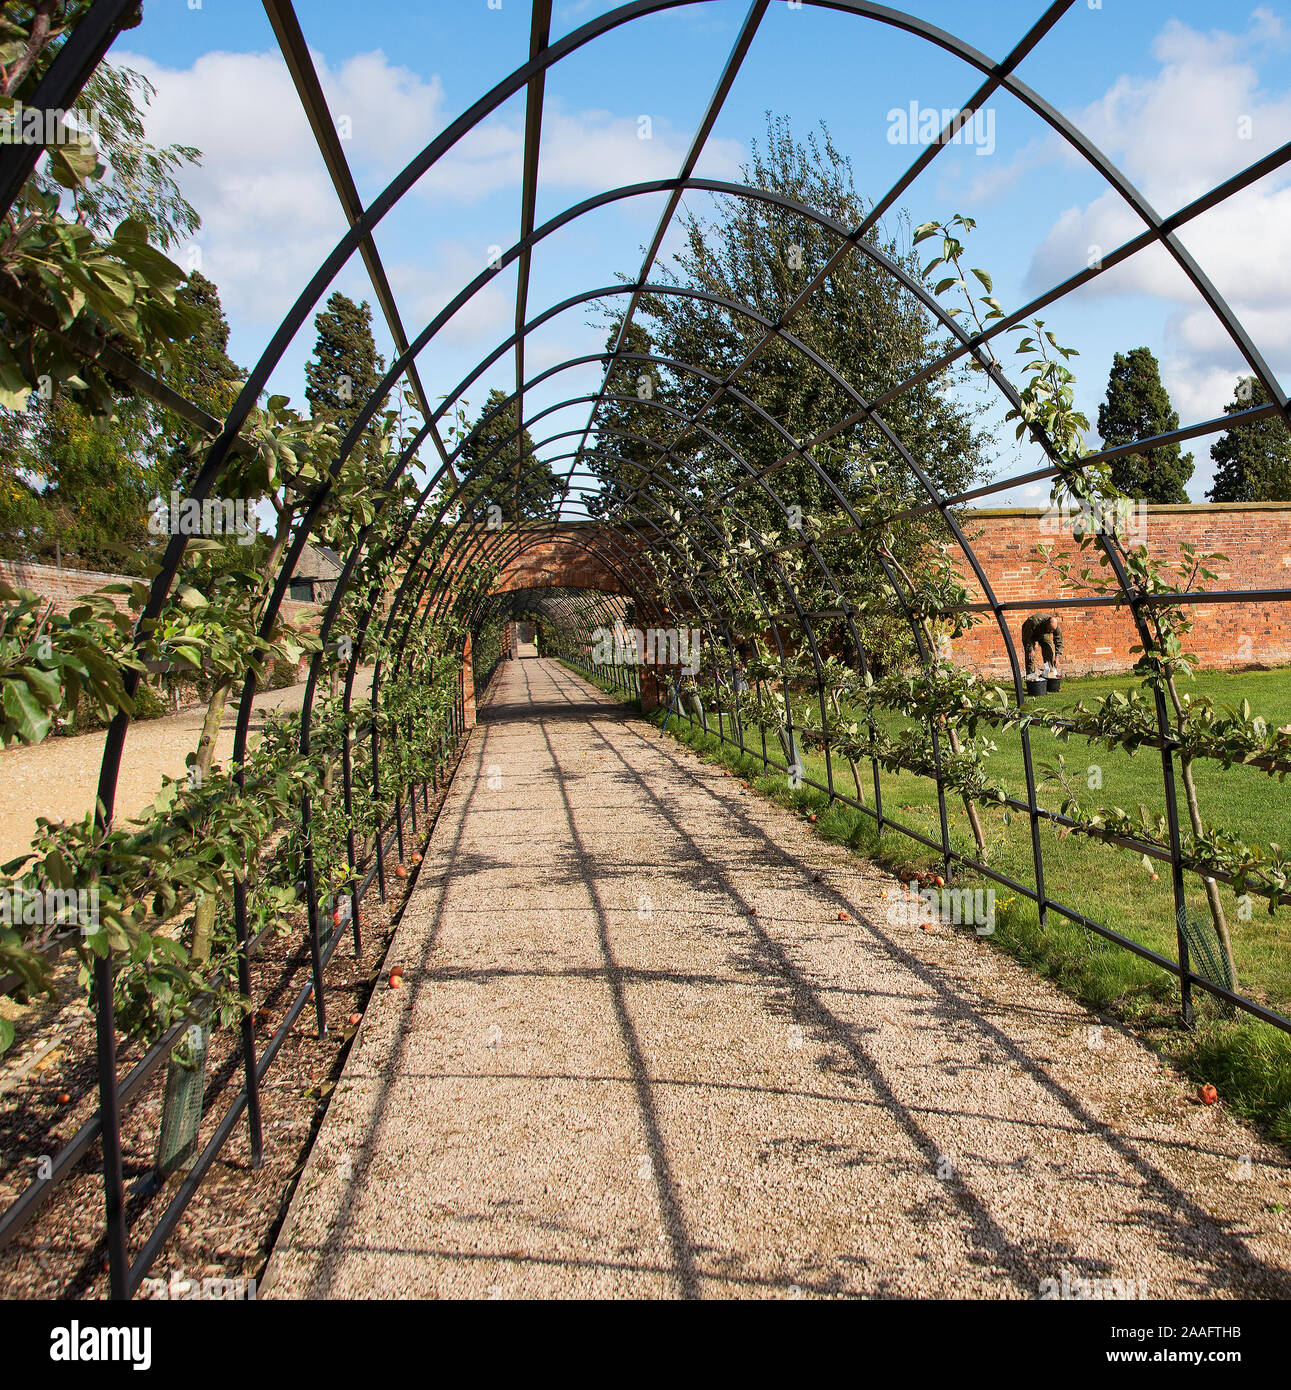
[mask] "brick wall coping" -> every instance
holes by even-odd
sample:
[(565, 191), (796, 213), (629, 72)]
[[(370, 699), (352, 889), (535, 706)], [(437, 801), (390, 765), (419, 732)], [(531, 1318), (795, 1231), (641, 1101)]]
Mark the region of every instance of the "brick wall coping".
[[(132, 577), (121, 574), (82, 569), (69, 566), (58, 566), (23, 560), (0, 559), (0, 571), (10, 572), (20, 582), (23, 575), (40, 576), (58, 576), (67, 580), (86, 581), (86, 593), (92, 587), (128, 580)], [(88, 581), (96, 581), (92, 586)]]
[[(1146, 506), (1149, 514), (1194, 513), (1209, 514), (1227, 512), (1266, 511), (1291, 511), (1291, 500), (1285, 501), (1215, 503), (1158, 504), (1151, 503)], [(1047, 507), (1009, 507), (1001, 508), (966, 509), (959, 515), (974, 519), (994, 517), (1044, 517), (1051, 509)]]

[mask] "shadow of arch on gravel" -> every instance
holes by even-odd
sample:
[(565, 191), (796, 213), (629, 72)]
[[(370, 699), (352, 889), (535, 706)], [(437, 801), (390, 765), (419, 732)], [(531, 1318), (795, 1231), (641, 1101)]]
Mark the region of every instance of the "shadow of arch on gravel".
[[(772, 838), (741, 809), (718, 798), (666, 744), (644, 736), (637, 727), (638, 737), (714, 802), (715, 809), (764, 853), (769, 850), (805, 875), (803, 889), (824, 904), (849, 911), (857, 927), (867, 930), (879, 945), (934, 993), (936, 1015), (943, 1023), (970, 1024), (1064, 1107), (1081, 1129), (1095, 1132), (1142, 1177), (1147, 1191), (1159, 1198), (1161, 1208), (1141, 1221), (1181, 1257), (1196, 1263), (1199, 1283), (1211, 1291), (1236, 1291), (1283, 1299), (1291, 1298), (1291, 1276), (1261, 1260), (1243, 1238), (1202, 1208), (1125, 1137), (1106, 1130), (1078, 1098), (947, 982), (942, 974), (905, 949), (867, 917), (837, 888), (813, 880), (814, 869)], [(815, 987), (754, 915), (747, 918), (755, 942), (748, 961), (795, 1023), (810, 1028), (817, 1039), (840, 1050), (859, 1074), (883, 1093), (891, 1112), (916, 1146), (935, 1165), (938, 1150), (917, 1119), (885, 1085), (856, 1030), (831, 1010)], [(1041, 1279), (1053, 1276), (1058, 1268), (1010, 1245), (980, 1198), (962, 1187), (949, 1185), (985, 1251), (990, 1251), (1020, 1287), (1036, 1293)], [(685, 831), (666, 803), (638, 776), (641, 793), (684, 843), (694, 864), (704, 864), (723, 881), (727, 895), (747, 913), (751, 907), (719, 864), (709, 858)], [(1063, 1262), (1081, 1275), (1103, 1277), (1112, 1274), (1097, 1261), (1086, 1261), (1064, 1246), (1054, 1245), (1045, 1257)], [(1208, 1229), (1221, 1256), (1217, 1259), (1194, 1234)], [(620, 705), (620, 722), (629, 727), (645, 723)], [(622, 760), (620, 753), (602, 736), (608, 754)]]

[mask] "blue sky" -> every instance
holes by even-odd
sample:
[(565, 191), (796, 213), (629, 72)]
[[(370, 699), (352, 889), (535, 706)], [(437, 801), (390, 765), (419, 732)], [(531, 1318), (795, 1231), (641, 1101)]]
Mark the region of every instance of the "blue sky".
[[(143, 70), (159, 89), (147, 119), (151, 139), (197, 145), (206, 158), (182, 180), (205, 225), (179, 259), (195, 257), (220, 287), (232, 327), (232, 355), (248, 369), (345, 226), (258, 0), (145, 0), (143, 25), (123, 36), (111, 59)], [(1078, 0), (1018, 75), (1093, 138), (1164, 214), (1291, 138), (1291, 14), (1283, 4), (1221, 10), (1207, 0)], [(299, 0), (297, 8), (363, 197), (370, 200), (441, 128), (528, 57), (529, 5), (522, 0), (422, 0), (356, 6), (349, 0)], [(955, 107), (979, 85), (976, 70), (926, 42), (864, 18), (774, 0), (710, 141), (700, 172), (733, 179), (769, 108), (788, 115), (801, 135), (822, 118), (854, 162), (858, 187), (869, 197), (885, 193), (919, 151), (891, 140), (893, 110)], [(747, 7), (746, 0), (707, 0), (628, 24), (572, 55), (549, 73), (540, 173), (538, 221), (599, 190), (676, 173)], [(997, 297), (1011, 309), (1135, 233), (1141, 225), (1091, 169), (1063, 150), (1046, 125), (1011, 96), (996, 96), (977, 144), (946, 147), (902, 200), (915, 222), (966, 212), (979, 220), (970, 261), (992, 271)], [(507, 101), (384, 221), (376, 238), (411, 335), (518, 233), (524, 95)], [(1219, 413), (1243, 364), (1205, 305), (1163, 254), (1150, 252), (1046, 313), (1060, 340), (1078, 348), (1079, 401), (1094, 421), (1113, 353), (1146, 343), (1154, 352), (1185, 424)], [(1291, 176), (1278, 174), (1187, 227), (1181, 238), (1236, 309), (1284, 383), (1291, 364)], [(659, 196), (622, 201), (552, 235), (535, 253), (529, 299), (530, 316), (574, 292), (636, 271), (662, 206)], [(503, 270), (419, 358), (431, 397), (451, 391), (473, 363), (513, 330), (515, 273)], [(1040, 14), (1038, 1), (1000, 0), (977, 6), (918, 0), (909, 11), (1000, 58)], [(529, 374), (602, 345), (603, 334), (579, 308), (543, 327), (528, 347)], [(598, 387), (599, 371), (583, 367), (540, 386), (526, 400), (530, 410)], [(272, 386), (300, 400), (313, 316), (274, 374)], [(555, 0), (554, 37), (614, 8), (607, 0)], [(475, 410), (491, 385), (515, 386), (509, 354), (465, 394)], [(999, 436), (1001, 477), (1032, 464), (1006, 431)], [(585, 405), (546, 418), (536, 437), (584, 425)], [(357, 257), (335, 283), (356, 298), (372, 296)], [(1199, 443), (1191, 495), (1200, 501), (1210, 480), (1208, 442)], [(1001, 500), (1034, 504), (1040, 497), (1018, 491)]]

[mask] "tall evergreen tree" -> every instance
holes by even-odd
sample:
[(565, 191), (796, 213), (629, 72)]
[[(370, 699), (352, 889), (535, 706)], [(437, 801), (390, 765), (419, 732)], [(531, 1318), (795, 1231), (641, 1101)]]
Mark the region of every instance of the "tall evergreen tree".
[[(1213, 484), (1207, 496), (1214, 502), (1291, 500), (1291, 436), (1285, 423), (1276, 415), (1255, 422), (1232, 426), (1211, 447), (1211, 455), (1217, 466)], [(1257, 378), (1247, 377), (1239, 381), (1234, 398), (1225, 408), (1225, 414), (1234, 415), (1268, 403), (1268, 394)]]
[[(837, 494), (857, 498), (874, 485), (913, 504), (927, 499), (906, 454), (946, 493), (959, 492), (985, 471), (990, 433), (981, 426), (986, 407), (976, 390), (979, 379), (966, 367), (946, 368), (887, 401), (878, 419), (866, 419), (857, 404), (881, 396), (941, 355), (947, 346), (918, 301), (883, 262), (893, 262), (915, 281), (922, 280), (921, 262), (905, 215), (871, 226), (863, 246), (833, 261), (843, 242), (838, 233), (778, 200), (793, 200), (851, 230), (866, 221), (874, 206), (855, 186), (853, 168), (823, 125), (800, 142), (786, 118), (768, 113), (765, 139), (753, 142), (743, 181), (774, 196), (770, 201), (719, 195), (703, 210), (682, 213), (680, 250), (651, 277), (684, 292), (643, 294), (637, 318), (659, 357), (699, 369), (654, 368), (640, 405), (632, 399), (600, 416), (669, 447), (669, 458), (647, 449), (684, 496), (679, 499), (660, 487), (635, 488), (631, 455), (616, 445), (626, 483), (613, 479), (616, 455), (608, 435), (592, 466), (605, 475), (603, 503), (611, 520), (620, 495), (668, 529), (690, 502), (715, 512), (732, 537), (780, 535), (789, 543), (788, 564), (802, 559), (792, 533), (819, 523), (833, 528), (816, 546), (832, 578), (813, 561), (794, 573), (797, 596), (806, 607), (836, 605), (838, 583), (875, 633), (861, 632), (873, 649), (880, 624), (908, 633), (884, 580), (838, 523), (844, 518)], [(902, 556), (914, 556), (943, 521), (935, 513), (901, 528), (893, 543)], [(741, 370), (733, 388), (709, 406), (717, 382), (745, 363), (768, 323), (777, 324), (791, 305), (797, 305), (783, 335), (774, 335)], [(778, 564), (759, 559), (759, 582), (774, 604), (788, 604)], [(792, 452), (843, 421), (854, 422), (805, 455)], [(627, 397), (639, 396), (632, 363), (614, 373)], [(788, 334), (837, 371), (841, 384), (790, 342)], [(801, 304), (796, 303), (827, 265), (830, 273)], [(703, 409), (701, 428), (686, 429), (683, 418)], [(752, 309), (752, 316), (724, 306), (722, 301)], [(724, 548), (709, 534), (705, 548)], [(750, 479), (773, 471), (765, 485)]]
[[(199, 272), (193, 272), (178, 293), (178, 298), (201, 314), (201, 325), (191, 338), (174, 347), (165, 383), (222, 422), (235, 400), (245, 373), (228, 355), (229, 328), (215, 284)], [(199, 466), (204, 434), (154, 406), (158, 439), (162, 447), (157, 450), (159, 491), (165, 492), (170, 486), (179, 485)]]
[[(1125, 354), (1115, 353), (1109, 377), (1106, 397), (1099, 410), (1098, 426), (1104, 445), (1112, 448), (1179, 428), (1179, 418), (1161, 381), (1158, 361), (1147, 347), (1138, 347)], [(1126, 454), (1112, 461), (1110, 472), (1113, 483), (1127, 496), (1156, 503), (1185, 503), (1189, 500), (1184, 486), (1193, 473), (1193, 455), (1183, 454), (1176, 443), (1143, 453)]]
[[(667, 442), (670, 423), (675, 433), (675, 422), (665, 412), (649, 404), (659, 384), (660, 373), (652, 363), (628, 361), (619, 359), (609, 374), (605, 399), (596, 413), (597, 433), (588, 457), (588, 469), (601, 480), (601, 492), (589, 501), (589, 511), (601, 515), (643, 483), (649, 488), (648, 469), (667, 477), (671, 471), (659, 448), (624, 435), (638, 436), (661, 446)], [(649, 331), (634, 318), (630, 325), (621, 353), (650, 355), (655, 351)], [(606, 342), (606, 350), (612, 352), (618, 340), (622, 318), (612, 320)], [(678, 477), (673, 481), (684, 486), (684, 478)]]
[[(373, 343), (371, 311), (366, 301), (358, 305), (338, 290), (330, 296), (325, 310), (316, 316), (317, 339), (312, 359), (306, 364), (306, 393), (314, 418), (334, 422), (343, 436), (352, 426), (385, 372), (385, 362)], [(370, 426), (358, 448), (374, 468), (381, 457), (376, 431)]]
[[(709, 218), (688, 212), (682, 219), (683, 247), (659, 272), (661, 279), (705, 296), (645, 295), (640, 314), (659, 355), (722, 376), (743, 361), (761, 332), (756, 321), (726, 309), (709, 296), (721, 296), (775, 322), (838, 251), (841, 238), (812, 220), (775, 203), (733, 197), (716, 200)], [(944, 348), (917, 302), (872, 257), (858, 251), (843, 257), (787, 326), (790, 333), (832, 366), (862, 399), (872, 399), (915, 372)], [(786, 118), (768, 115), (766, 140), (755, 142), (743, 175), (749, 184), (806, 205), (851, 228), (865, 220), (873, 205), (856, 190), (850, 160), (835, 148), (827, 128), (797, 141)], [(975, 409), (944, 389), (955, 382), (945, 375), (913, 387), (884, 407), (883, 420), (939, 485), (953, 493), (984, 469), (986, 436), (975, 425)], [(785, 341), (774, 337), (740, 375), (736, 388), (800, 441), (857, 412), (856, 398)], [(748, 465), (766, 468), (789, 449), (782, 433), (728, 395), (706, 414), (705, 424), (728, 439)], [(861, 422), (819, 452), (821, 467), (839, 482), (850, 482), (849, 444), (894, 477), (909, 473), (899, 453), (877, 424)], [(696, 490), (704, 494), (746, 475), (742, 467), (701, 432), (691, 432), (677, 442), (682, 456), (692, 459)], [(810, 513), (838, 505), (806, 463), (793, 458), (777, 472), (777, 490)], [(691, 413), (712, 395), (712, 381), (688, 372), (660, 373), (653, 390), (658, 400)], [(875, 226), (866, 239), (871, 249), (890, 257), (918, 279), (918, 261), (903, 221), (889, 232)], [(760, 511), (766, 499), (747, 487), (741, 504)], [(659, 411), (644, 411), (663, 423), (665, 443), (675, 436)], [(765, 521), (783, 526), (770, 507)]]
[[(477, 524), (488, 524), (487, 508), (498, 505), (503, 523), (549, 517), (562, 488), (549, 466), (536, 458), (533, 439), (526, 427), (515, 438), (518, 416), (516, 400), (488, 418), (506, 399), (506, 393), (496, 388), (490, 391), (462, 451), (458, 472), (465, 480), (476, 468), (482, 469), (481, 476), (467, 480), (459, 499), (462, 517)], [(517, 494), (517, 467), (521, 476)]]

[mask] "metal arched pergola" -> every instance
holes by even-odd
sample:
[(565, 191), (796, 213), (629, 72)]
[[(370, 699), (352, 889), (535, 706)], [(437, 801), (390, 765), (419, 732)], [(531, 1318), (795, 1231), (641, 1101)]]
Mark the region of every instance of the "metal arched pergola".
[[(1164, 695), (1153, 700), (1168, 837), (1163, 845), (1116, 833), (1105, 838), (1168, 865), (1179, 947), (1174, 959), (1116, 932), (1053, 894), (1046, 883), (1048, 835), (1075, 822), (1041, 804), (1029, 723), (1017, 722), (1026, 793), (1005, 803), (1025, 819), (1033, 878), (1025, 883), (953, 843), (943, 772), (949, 729), (931, 722), (940, 833), (932, 837), (894, 818), (883, 803), (880, 758), (872, 758), (873, 803), (835, 785), (825, 669), (844, 650), (862, 678), (869, 668), (861, 613), (827, 557), (828, 542), (863, 542), (873, 522), (862, 500), (820, 462), (825, 449), (865, 428), (915, 481), (917, 497), (884, 520), (889, 528), (933, 522), (982, 596), (938, 611), (941, 618), (983, 614), (998, 632), (1019, 709), (1027, 692), (1009, 619), (1021, 609), (1123, 606), (1145, 651), (1152, 650), (1152, 605), (1286, 603), (1291, 588), (1145, 594), (1114, 535), (1096, 537), (1116, 592), (1035, 602), (1001, 599), (966, 530), (961, 508), (1018, 486), (1093, 471), (1115, 459), (1275, 417), (1291, 425), (1287, 393), (1234, 312), (1178, 238), (1183, 227), (1291, 162), (1288, 143), (1174, 212), (1163, 216), (1086, 136), (1016, 75), (1018, 67), (1055, 29), (1076, 0), (1054, 0), (1007, 54), (995, 59), (917, 17), (865, 0), (803, 0), (796, 8), (828, 10), (902, 32), (955, 58), (978, 85), (856, 227), (757, 186), (696, 176), (702, 153), (774, 0), (729, 0), (743, 18), (677, 176), (607, 189), (536, 225), (546, 75), (565, 60), (641, 19), (702, 0), (630, 0), (552, 42), (550, 0), (532, 0), (530, 57), (431, 140), (368, 206), (361, 202), (291, 0), (264, 3), (349, 224), (276, 331), (225, 420), (215, 422), (135, 365), (105, 354), (104, 364), (212, 438), (185, 492), (197, 502), (217, 493), (224, 470), (272, 373), (341, 270), (359, 254), (398, 353), (356, 415), (325, 478), (303, 504), (259, 623), (262, 638), (272, 634), (294, 570), (345, 466), (394, 390), (407, 389), (422, 418), (391, 461), (379, 513), (348, 553), (323, 617), (300, 716), (300, 752), (309, 754), (319, 682), (334, 659), (341, 622), (355, 620), (339, 701), (348, 717), (359, 669), (376, 655), (371, 700), (375, 711), (382, 688), (424, 675), (420, 643), (428, 632), (453, 632), (461, 650), (484, 629), (533, 613), (560, 631), (565, 655), (585, 662), (593, 631), (617, 624), (697, 627), (717, 682), (733, 692), (749, 627), (733, 615), (750, 611), (782, 671), (788, 738), (775, 759), (761, 730), (760, 762), (788, 773), (803, 739), (820, 748), (825, 778), (802, 780), (934, 851), (946, 866), (974, 872), (1034, 902), (1041, 921), (1055, 912), (1178, 978), (1184, 1019), (1191, 1020), (1195, 987), (1288, 1033), (1291, 1020), (1192, 967), (1185, 930), (1189, 881), (1201, 872), (1186, 852), (1178, 802), (1179, 750)], [(924, 384), (970, 362), (1011, 412), (1024, 404), (991, 350), (995, 339), (1140, 253), (1157, 249), (1180, 269), (1262, 388), (1268, 403), (1069, 461), (1037, 423), (1028, 432), (1043, 461), (1030, 471), (946, 494), (891, 420), (892, 408)], [(1022, 104), (1121, 198), (1142, 229), (1094, 263), (978, 331), (968, 330), (925, 283), (878, 247), (873, 232), (974, 113), (998, 95)], [(517, 237), (410, 339), (372, 236), (410, 190), (506, 101), (524, 92), (528, 104)], [(750, 305), (665, 281), (655, 273), (665, 239), (687, 192), (735, 199), (805, 220), (832, 238), (833, 253), (774, 318)], [(144, 1246), (129, 1258), (120, 1151), (120, 1112), (149, 1072), (118, 1081), (111, 958), (96, 962), (100, 1114), (58, 1161), (54, 1183), (101, 1137), (112, 1290), (131, 1296), (245, 1108), (256, 1158), (262, 1152), (257, 1088), (283, 1037), (312, 995), (302, 994), (276, 1037), (260, 1052), (249, 1020), (240, 1031), (245, 1085)], [(870, 398), (794, 331), (794, 322), (840, 264), (859, 256), (945, 336), (946, 350)], [(629, 282), (589, 287), (534, 315), (528, 302), (532, 256), (544, 243), (603, 207), (661, 195), (665, 204), (638, 271)], [(516, 326), (431, 407), (417, 364), (454, 316), (513, 264), (517, 271)], [(631, 348), (631, 327), (643, 304), (672, 296), (727, 316), (748, 342), (736, 361), (684, 362)], [(758, 402), (751, 369), (772, 345), (818, 376), (844, 407), (828, 428), (799, 439)], [(67, 110), (139, 0), (95, 0), (43, 76), (29, 104)], [(576, 355), (528, 376), (525, 347), (539, 329), (569, 310), (619, 304), (617, 336), (604, 353)], [(616, 591), (495, 587), (499, 575), (554, 539), (586, 555), (616, 581)], [(486, 457), (467, 452), (482, 428), (452, 444), (444, 429), (468, 388), (511, 357), (516, 388), (490, 412), (502, 433)], [(547, 515), (491, 528), (461, 514), (474, 497), (506, 495), (559, 465), (560, 495)], [(323, 971), (340, 934), (322, 930), (306, 793), (301, 838), (317, 1023), (325, 1029)], [(807, 473), (838, 519), (827, 535), (795, 531), (778, 477), (789, 464)], [(918, 599), (900, 566), (880, 553), (876, 570), (925, 670), (935, 664)], [(698, 409), (615, 389), (625, 371), (668, 374), (703, 387)], [(405, 802), (415, 831), (418, 785), (381, 787), (377, 719), (357, 736), (371, 739), (372, 800), (390, 799), (401, 858)], [(120, 713), (109, 730), (98, 783), (100, 825), (111, 824), (129, 717)], [(172, 536), (138, 622), (141, 632), (163, 612), (184, 562), (189, 538)], [(593, 363), (604, 366), (600, 386), (535, 411), (526, 406), (536, 389)], [(360, 898), (374, 880), (385, 894), (383, 829), (365, 878), (350, 834), (348, 893), (357, 949)], [(36, 164), (38, 146), (0, 148), (0, 199), (8, 209)], [(722, 426), (723, 412), (734, 412), (776, 441), (771, 465), (748, 460)], [(245, 763), (257, 672), (249, 663), (242, 683), (231, 767)], [(746, 497), (778, 522), (773, 532), (747, 523), (734, 550), (725, 516)], [(242, 882), (232, 900), (245, 991), (252, 918)], [(523, 443), (543, 418), (585, 406), (586, 424)], [(658, 427), (645, 434), (606, 423), (606, 407), (628, 407)], [(751, 752), (737, 701), (718, 735)], [(730, 483), (709, 494), (696, 455), (719, 460)], [(459, 690), (447, 724), (454, 742), (465, 732), (467, 690)], [(355, 791), (350, 738), (340, 746), (346, 811)], [(595, 519), (575, 512), (607, 479), (613, 482)], [(637, 672), (604, 671), (623, 692), (641, 693)], [(415, 487), (420, 449), (430, 445), (436, 462)], [(34, 1213), (44, 1189), (24, 1196), (20, 1222)], [(150, 1068), (175, 1044), (173, 1036), (154, 1047)], [(819, 707), (819, 730), (802, 712), (806, 700)]]

